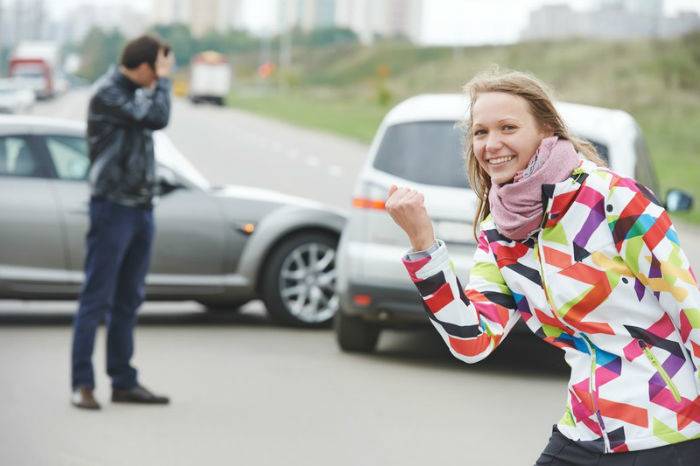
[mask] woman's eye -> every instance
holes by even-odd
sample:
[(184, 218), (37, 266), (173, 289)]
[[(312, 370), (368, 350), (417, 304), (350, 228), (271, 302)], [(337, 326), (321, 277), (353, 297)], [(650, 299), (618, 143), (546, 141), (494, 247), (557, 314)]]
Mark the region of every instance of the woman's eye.
[(479, 130), (475, 130), (473, 134), (476, 136), (478, 136), (482, 135), (486, 133), (486, 131), (482, 129), (477, 129)]
[(503, 128), (506, 131), (511, 131), (516, 129), (517, 128), (513, 125), (504, 125)]

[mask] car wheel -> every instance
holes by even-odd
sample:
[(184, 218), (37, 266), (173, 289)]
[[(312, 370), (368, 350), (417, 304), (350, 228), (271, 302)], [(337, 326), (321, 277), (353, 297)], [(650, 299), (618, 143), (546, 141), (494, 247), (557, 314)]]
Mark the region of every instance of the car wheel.
[(262, 294), (269, 316), (277, 322), (289, 325), (316, 327), (330, 323), (339, 308), (338, 299), (335, 289), (336, 275), (335, 262), (338, 238), (320, 231), (295, 235), (276, 245), (267, 262), (261, 278)]
[(375, 350), (381, 330), (379, 326), (365, 321), (364, 319), (339, 312), (335, 319), (335, 330), (337, 343), (342, 350), (348, 352), (354, 352), (369, 353)]

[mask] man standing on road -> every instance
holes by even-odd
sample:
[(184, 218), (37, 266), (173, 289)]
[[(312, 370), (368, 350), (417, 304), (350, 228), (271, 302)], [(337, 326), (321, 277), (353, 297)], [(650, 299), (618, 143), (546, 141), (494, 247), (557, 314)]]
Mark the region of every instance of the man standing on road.
[(145, 279), (149, 266), (154, 229), (153, 214), (153, 200), (156, 188), (155, 165), (152, 132), (167, 126), (170, 113), (170, 81), (168, 77), (173, 64), (173, 55), (168, 46), (152, 36), (145, 35), (130, 41), (122, 52), (120, 67), (105, 78), (89, 102), (87, 134), (91, 163), (89, 174), (91, 193), (89, 213), (90, 218), (85, 265), (85, 279), (81, 293), (79, 307), (74, 323), (72, 347), (72, 405), (85, 409), (100, 409), (93, 393), (95, 385), (92, 360), (96, 329), (104, 316), (107, 329), (107, 371), (112, 380), (112, 402), (167, 404), (170, 399), (154, 394), (138, 383), (137, 371), (130, 363), (134, 350), (134, 332), (137, 310), (144, 300)]

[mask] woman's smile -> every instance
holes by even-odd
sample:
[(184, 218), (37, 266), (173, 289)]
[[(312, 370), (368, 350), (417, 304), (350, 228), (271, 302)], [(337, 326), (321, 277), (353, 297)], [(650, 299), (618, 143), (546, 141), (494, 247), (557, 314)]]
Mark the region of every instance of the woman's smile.
[(515, 155), (511, 155), (509, 156), (505, 156), (493, 158), (491, 158), (487, 160), (488, 164), (494, 166), (498, 166), (503, 165), (509, 162), (515, 158)]

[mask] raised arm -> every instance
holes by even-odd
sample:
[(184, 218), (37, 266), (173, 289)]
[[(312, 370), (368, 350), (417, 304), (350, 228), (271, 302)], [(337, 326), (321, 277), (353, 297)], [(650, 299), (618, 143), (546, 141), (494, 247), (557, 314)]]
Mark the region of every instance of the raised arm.
[(105, 88), (96, 96), (103, 109), (101, 115), (106, 116), (118, 123), (125, 125), (139, 125), (154, 130), (162, 129), (167, 126), (170, 114), (170, 79), (160, 77), (151, 96), (143, 98), (138, 96), (131, 96), (116, 87)]
[(386, 206), (388, 212), (407, 234), (415, 251), (421, 249), (425, 251), (408, 253), (402, 260), (418, 290), (429, 318), (455, 357), (467, 363), (473, 363), (485, 358), (500, 344), (519, 318), (513, 297), (502, 276), (484, 234), (480, 236), (478, 248), (475, 252), (468, 285), (463, 288), (456, 274), (445, 244), (439, 240), (433, 241), (432, 225), (423, 205), (423, 196), (414, 190), (392, 187)]

